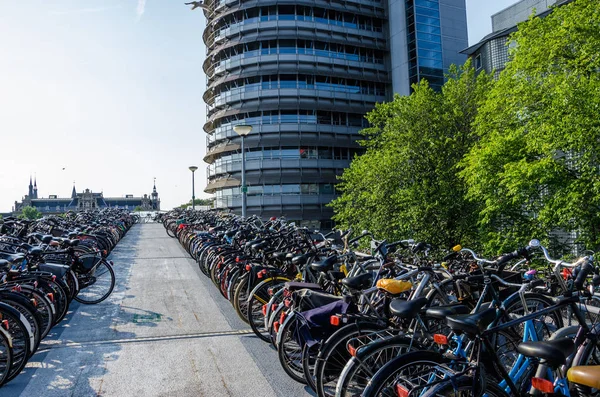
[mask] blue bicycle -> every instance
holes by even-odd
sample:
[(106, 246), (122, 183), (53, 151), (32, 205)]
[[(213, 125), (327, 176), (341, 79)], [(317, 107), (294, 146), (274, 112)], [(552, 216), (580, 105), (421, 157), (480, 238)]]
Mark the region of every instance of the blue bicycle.
[[(483, 295), (490, 293), (493, 297), (491, 307), (465, 316), (452, 316), (447, 319), (447, 324), (456, 335), (448, 338), (440, 336), (440, 343), (450, 345), (445, 352), (424, 351), (407, 353), (394, 359), (376, 373), (365, 390), (363, 396), (396, 396), (477, 395), (504, 396), (509, 394), (517, 396), (527, 394), (531, 386), (538, 386), (537, 382), (544, 383), (547, 391), (548, 384), (544, 380), (550, 381), (556, 391), (568, 396), (568, 386), (559, 369), (574, 350), (574, 343), (569, 339), (538, 342), (549, 336), (548, 318), (555, 318), (556, 329), (563, 325), (558, 311), (569, 305), (584, 328), (585, 319), (578, 309), (579, 296), (571, 294), (555, 304), (551, 301), (543, 307), (532, 307), (527, 301), (528, 295), (532, 298), (539, 294), (529, 294), (525, 292), (539, 284), (541, 279), (522, 284), (508, 283), (489, 271), (485, 275), (485, 285)], [(500, 266), (509, 260), (526, 255), (538, 246), (531, 245), (526, 248), (500, 258), (496, 261), (490, 261), (472, 256), (481, 264), (485, 263)], [(501, 303), (491, 285), (492, 280), (509, 287), (519, 287), (517, 291)], [(574, 285), (580, 289), (585, 279), (585, 275), (591, 267), (589, 258), (582, 258), (575, 266), (584, 265)], [(549, 373), (549, 379), (532, 379), (540, 359)], [(522, 312), (517, 314), (508, 308), (518, 301), (522, 302)], [(481, 308), (481, 300), (476, 308)]]

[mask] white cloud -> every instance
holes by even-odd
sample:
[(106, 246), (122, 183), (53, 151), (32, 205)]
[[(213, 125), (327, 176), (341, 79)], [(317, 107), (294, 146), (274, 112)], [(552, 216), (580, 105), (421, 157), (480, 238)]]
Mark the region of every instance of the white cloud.
[(138, 21), (139, 21), (144, 13), (146, 4), (146, 0), (138, 0), (137, 7), (137, 17)]

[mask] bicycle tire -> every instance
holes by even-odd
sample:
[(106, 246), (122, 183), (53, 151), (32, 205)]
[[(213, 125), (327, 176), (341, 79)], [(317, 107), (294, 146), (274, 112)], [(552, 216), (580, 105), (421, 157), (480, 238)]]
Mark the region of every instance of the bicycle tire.
[[(497, 385), (494, 380), (486, 381), (483, 387), (474, 384), (473, 378), (468, 376), (462, 376), (452, 381), (443, 382), (433, 386), (422, 394), (421, 397), (459, 397), (463, 396), (468, 397), (476, 396), (503, 397), (507, 397), (510, 395)], [(474, 392), (474, 388), (482, 389)]]
[(7, 380), (10, 370), (12, 363), (12, 338), (7, 331), (0, 327), (0, 386), (2, 386)]
[[(113, 269), (109, 262), (104, 259), (102, 259), (94, 269), (91, 273), (98, 274), (98, 277), (105, 275), (108, 275), (109, 279), (109, 287), (105, 292), (100, 291), (99, 293), (101, 293), (100, 297), (94, 299), (94, 294), (88, 289), (95, 284), (81, 288), (79, 292), (74, 299), (78, 302), (84, 304), (97, 304), (103, 301), (109, 297), (113, 290), (116, 282), (115, 274)], [(88, 294), (93, 295), (88, 298)], [(86, 277), (90, 277), (87, 274)]]
[(364, 334), (369, 333), (376, 332), (386, 328), (386, 326), (371, 322), (358, 322), (360, 323), (349, 324), (336, 331), (324, 342), (319, 352), (319, 356), (316, 361), (313, 375), (316, 379), (315, 384), (317, 393), (319, 397), (334, 397), (337, 384), (341, 372), (351, 356), (346, 347), (347, 342), (351, 339)]
[[(402, 375), (402, 371), (412, 367), (424, 372), (428, 369), (423, 370), (422, 367), (431, 368), (443, 363), (449, 362), (442, 354), (431, 351), (416, 351), (410, 352), (395, 358), (382, 367), (371, 379), (367, 385), (363, 393), (362, 397), (375, 397), (384, 396), (397, 397), (395, 386), (400, 378), (408, 390), (411, 391), (414, 380)], [(426, 383), (429, 379), (417, 379)]]
[(270, 337), (269, 332), (265, 325), (265, 316), (262, 311), (263, 305), (267, 305), (270, 300), (270, 296), (268, 292), (269, 288), (274, 288), (284, 284), (290, 279), (276, 277), (271, 279), (263, 281), (256, 286), (250, 294), (248, 299), (247, 308), (249, 323), (254, 333), (262, 340), (266, 342), (270, 342)]

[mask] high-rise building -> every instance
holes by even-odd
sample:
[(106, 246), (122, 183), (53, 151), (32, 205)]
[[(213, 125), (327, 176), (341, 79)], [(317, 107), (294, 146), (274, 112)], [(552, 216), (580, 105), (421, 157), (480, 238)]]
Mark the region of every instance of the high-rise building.
[(495, 77), (497, 77), (505, 67), (509, 59), (509, 51), (512, 45), (509, 41), (509, 37), (513, 32), (517, 31), (517, 24), (526, 20), (535, 12), (536, 16), (543, 17), (547, 15), (552, 11), (552, 7), (564, 5), (573, 0), (522, 0), (491, 16), (492, 24), (492, 32), (486, 36), (477, 43), (460, 52), (472, 58), (474, 67), (478, 70), (484, 70), (488, 73), (495, 72)]
[(467, 58), (458, 52), (467, 46), (465, 0), (417, 0), (271, 1), (209, 0), (206, 4), (207, 26), (203, 36), (207, 49), (207, 58), (203, 66), (208, 79), (205, 95), (208, 119), (204, 127), (207, 134), (208, 185), (204, 191), (216, 194), (216, 207), (240, 212), (242, 203), (240, 190), (241, 170), (240, 139), (232, 128), (239, 124), (251, 124), (254, 130), (245, 138), (248, 215), (257, 214), (263, 217), (282, 215), (312, 227), (329, 227), (332, 211), (327, 205), (335, 196), (334, 183), (360, 149), (358, 131), (367, 126), (364, 115), (378, 103), (390, 100), (394, 93), (409, 95), (411, 84), (425, 77), (435, 89), (442, 86), (444, 73), (452, 63), (461, 64)]

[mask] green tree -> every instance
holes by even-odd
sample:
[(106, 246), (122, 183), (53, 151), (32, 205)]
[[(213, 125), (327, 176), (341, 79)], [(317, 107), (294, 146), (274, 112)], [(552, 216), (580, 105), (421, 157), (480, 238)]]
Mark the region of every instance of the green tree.
[[(209, 198), (205, 199), (195, 199), (194, 202), (196, 206), (208, 206), (212, 207), (213, 203), (213, 199)], [(191, 207), (192, 203), (192, 199), (190, 201), (184, 204), (180, 205), (180, 208), (186, 208)]]
[(519, 25), (519, 30), (510, 38), (515, 45), (511, 53), (511, 60), (490, 92), (476, 119), (476, 132), (483, 137), (464, 159), (462, 176), (469, 186), (468, 193), (470, 199), (485, 204), (480, 213), (479, 223), (486, 249), (490, 252), (499, 252), (527, 242), (532, 236), (548, 241), (556, 229), (581, 232), (580, 241), (590, 248), (597, 248), (600, 243), (600, 120), (598, 116), (600, 105), (600, 11), (597, 0), (578, 0), (555, 9), (552, 13), (544, 18), (533, 17)]
[(135, 212), (139, 212), (144, 211), (144, 208), (141, 206), (136, 206), (133, 211)]
[(27, 206), (22, 209), (22, 214), (23, 218), (31, 220), (35, 220), (41, 218), (42, 216), (41, 212), (35, 208), (31, 206)]
[(366, 116), (372, 126), (362, 131), (367, 139), (361, 143), (366, 147), (366, 153), (354, 159), (349, 168), (345, 170), (337, 187), (343, 194), (331, 204), (335, 211), (334, 220), (342, 226), (351, 226), (357, 229), (365, 229), (390, 240), (413, 238), (430, 242), (446, 248), (457, 243), (473, 243), (477, 235), (476, 220), (479, 204), (465, 200), (466, 186), (457, 176), (457, 164), (478, 138), (471, 127), (478, 108), (489, 89), (491, 78), (485, 74), (477, 75), (469, 62), (460, 68), (453, 66), (441, 93), (430, 88), (426, 81), (414, 86), (414, 92), (409, 96), (396, 96), (392, 102), (380, 104)]

